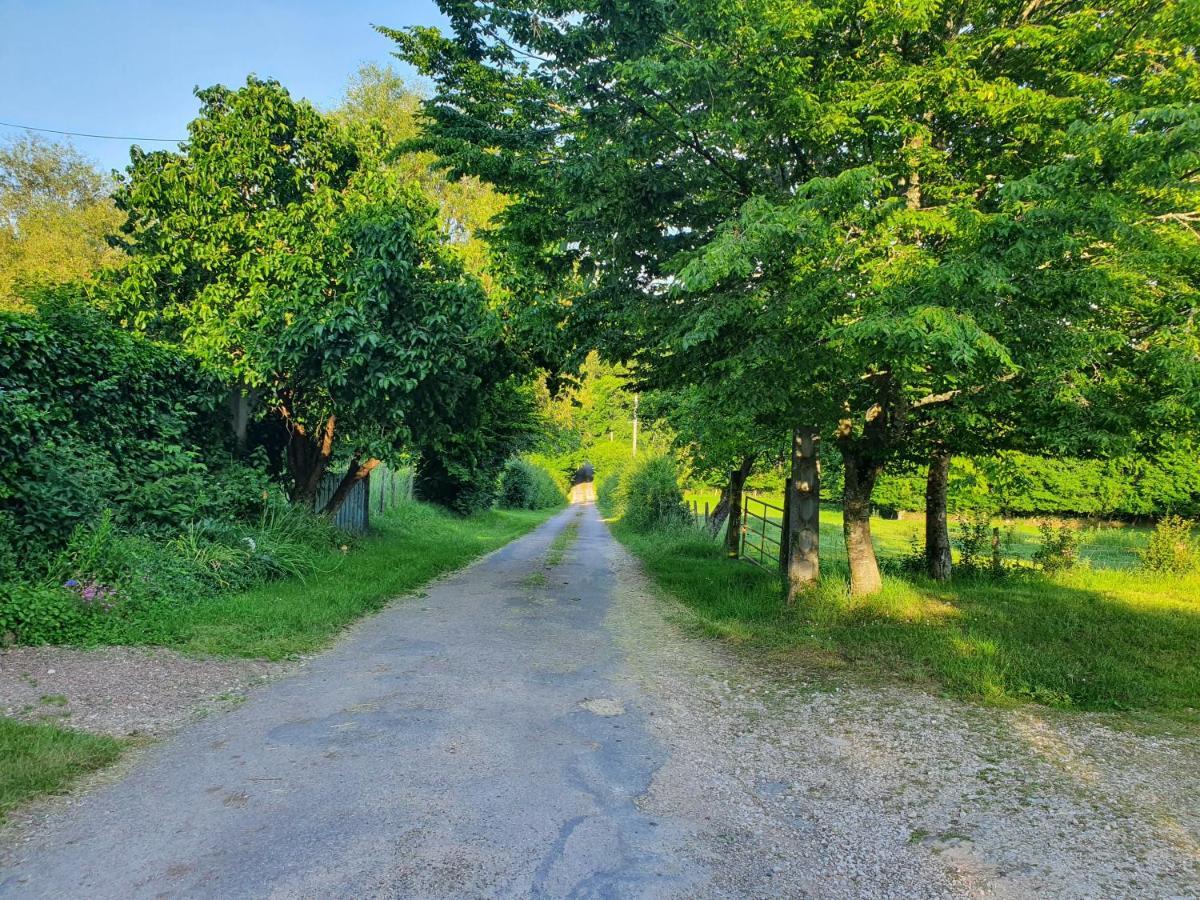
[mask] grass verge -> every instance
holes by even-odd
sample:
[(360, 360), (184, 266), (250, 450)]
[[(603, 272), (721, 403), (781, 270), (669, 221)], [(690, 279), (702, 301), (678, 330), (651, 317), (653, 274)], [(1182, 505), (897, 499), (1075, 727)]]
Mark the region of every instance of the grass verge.
[(578, 521), (571, 521), (554, 538), (547, 552), (544, 564), (548, 567), (555, 567), (561, 563), (568, 549), (578, 537), (579, 527)]
[(330, 552), (317, 561), (315, 576), (264, 583), (243, 591), (157, 608), (145, 616), (131, 618), (109, 637), (108, 643), (170, 646), (189, 653), (254, 657), (276, 660), (318, 651), (345, 626), (364, 615), (377, 610), (393, 598), (501, 546), (535, 527), (556, 511), (491, 510), (468, 517), (458, 517), (433, 506), (408, 502), (373, 520), (373, 534), (357, 542), (351, 553)]
[(0, 822), (19, 804), (32, 796), (61, 790), (71, 779), (114, 762), (121, 753), (121, 743), (115, 739), (44, 725), (26, 724), (0, 717)]
[(725, 559), (718, 544), (692, 528), (642, 535), (617, 522), (614, 533), (641, 560), (652, 579), (691, 609), (704, 632), (763, 652), (838, 665), (854, 664), (861, 670), (935, 684), (952, 695), (997, 703), (1032, 701), (1058, 707), (1093, 710), (1148, 709), (1195, 721), (1200, 697), (1200, 578), (1153, 578), (1142, 573), (1083, 569), (1051, 578), (1030, 573), (998, 581), (959, 579), (945, 586), (917, 578), (885, 577), (884, 591), (872, 598), (849, 598), (843, 561), (823, 562), (823, 582), (792, 609), (782, 604), (779, 577), (745, 563)]

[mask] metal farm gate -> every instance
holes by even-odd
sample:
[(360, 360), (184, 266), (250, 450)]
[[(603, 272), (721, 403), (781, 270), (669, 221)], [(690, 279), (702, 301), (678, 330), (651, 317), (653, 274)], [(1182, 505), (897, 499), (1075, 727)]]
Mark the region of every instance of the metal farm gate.
[[(744, 499), (741, 527), (740, 557), (767, 570), (777, 570), (780, 564), (783, 535), (782, 525), (784, 512), (783, 508), (747, 495)], [(773, 513), (779, 514), (776, 518)]]

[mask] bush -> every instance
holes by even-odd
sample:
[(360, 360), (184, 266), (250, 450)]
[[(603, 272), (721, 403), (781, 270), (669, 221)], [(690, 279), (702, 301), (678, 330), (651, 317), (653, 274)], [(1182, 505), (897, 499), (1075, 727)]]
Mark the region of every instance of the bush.
[(690, 523), (691, 517), (684, 503), (674, 461), (670, 457), (663, 456), (650, 459), (633, 469), (623, 480), (621, 499), (623, 508), (622, 519), (634, 530), (643, 532), (661, 528)]
[(501, 476), (499, 503), (502, 507), (513, 509), (548, 509), (563, 505), (566, 499), (552, 475), (540, 466), (521, 458), (513, 458), (507, 462)]
[(614, 472), (606, 475), (599, 481), (596, 491), (596, 501), (598, 509), (605, 518), (612, 518), (619, 517), (622, 511), (621, 506), (621, 486), (622, 478), (620, 474)]
[[(11, 519), (6, 536), (23, 556), (41, 556), (61, 548), (74, 529), (107, 506), (119, 510), (145, 485), (162, 479), (201, 476), (208, 470), (203, 454), (222, 445), (216, 431), (224, 388), (187, 355), (123, 331), (80, 299), (80, 289), (65, 285), (36, 298), (37, 314), (0, 312), (0, 415), (7, 425), (0, 432), (0, 510)], [(133, 516), (148, 509), (145, 501), (129, 513)]]
[(1049, 521), (1043, 521), (1039, 524), (1040, 544), (1033, 556), (1034, 562), (1041, 566), (1043, 570), (1050, 574), (1072, 568), (1077, 564), (1079, 557), (1080, 536), (1078, 530), (1070, 523), (1055, 524)]
[(1176, 575), (1188, 574), (1200, 567), (1200, 549), (1192, 536), (1192, 524), (1182, 517), (1173, 515), (1160, 520), (1150, 537), (1147, 547), (1139, 553), (1144, 568), (1151, 572)]
[[(999, 529), (992, 524), (991, 517), (985, 512), (976, 512), (970, 517), (961, 519), (958, 524), (958, 534), (954, 542), (960, 553), (960, 558), (956, 565), (956, 571), (963, 574), (999, 578), (1007, 572), (1005, 565)], [(1011, 543), (1011, 532), (1004, 543)]]
[(25, 584), (8, 582), (0, 585), (0, 644), (16, 643), (37, 645), (71, 642), (84, 632), (89, 611), (82, 602), (78, 594), (63, 586), (50, 584)]

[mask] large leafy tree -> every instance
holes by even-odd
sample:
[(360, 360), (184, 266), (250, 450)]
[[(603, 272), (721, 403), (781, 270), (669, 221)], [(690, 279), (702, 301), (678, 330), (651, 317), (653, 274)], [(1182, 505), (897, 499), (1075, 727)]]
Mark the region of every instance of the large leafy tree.
[(116, 233), (122, 218), (109, 197), (110, 181), (69, 145), (57, 144), (35, 137), (20, 137), (0, 145), (0, 308), (18, 309), (25, 305), (21, 298), (22, 286), (73, 281), (90, 277), (100, 269), (118, 264), (121, 255), (109, 245), (108, 238)]
[(344, 467), (341, 481), (325, 510), (332, 512), (379, 461), (478, 423), (478, 397), (505, 379), (497, 322), (487, 309), (482, 289), (444, 245), (433, 206), (400, 173), (375, 166), (371, 148), (364, 151), (348, 132), (304, 102), (294, 101), (279, 83), (252, 78), (239, 90), (217, 87), (198, 91), (202, 109), (179, 152), (135, 153), (115, 197), (126, 214), (128, 266), (105, 300), (134, 328), (181, 344), (250, 396), (285, 435), (287, 466), (296, 500), (311, 501), (325, 473), (334, 462)]
[(873, 487), (884, 467), (997, 443), (1031, 449), (1096, 444), (1192, 416), (1188, 387), (1195, 385), (1200, 149), (1200, 15), (1193, 0), (926, 2), (730, 0), (555, 2), (445, 0), (452, 36), (421, 28), (392, 33), (403, 54), (437, 82), (426, 109), (435, 124), (424, 143), (456, 173), (474, 173), (519, 199), (506, 210), (501, 235), (524, 266), (532, 300), (561, 310), (572, 332), (633, 363), (648, 386), (718, 385), (736, 417), (775, 416), (779, 430), (814, 422), (838, 445), (845, 466), (843, 509), (853, 591), (872, 592), (881, 584), (868, 527)]

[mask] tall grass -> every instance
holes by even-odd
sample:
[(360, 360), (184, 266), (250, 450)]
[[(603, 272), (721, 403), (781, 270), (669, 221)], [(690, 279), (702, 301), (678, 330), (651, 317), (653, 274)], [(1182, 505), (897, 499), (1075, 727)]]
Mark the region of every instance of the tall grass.
[(170, 605), (144, 617), (130, 619), (109, 637), (111, 643), (165, 645), (196, 653), (279, 659), (316, 652), (349, 623), (382, 607), (391, 599), (504, 544), (536, 526), (552, 513), (548, 511), (491, 510), (464, 518), (423, 503), (409, 501), (374, 519), (373, 534), (356, 542), (352, 551), (326, 550), (312, 557), (308, 576), (261, 583), (244, 590), (222, 594), (195, 603)]

